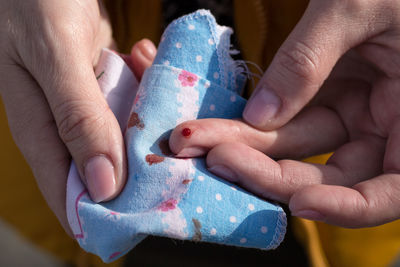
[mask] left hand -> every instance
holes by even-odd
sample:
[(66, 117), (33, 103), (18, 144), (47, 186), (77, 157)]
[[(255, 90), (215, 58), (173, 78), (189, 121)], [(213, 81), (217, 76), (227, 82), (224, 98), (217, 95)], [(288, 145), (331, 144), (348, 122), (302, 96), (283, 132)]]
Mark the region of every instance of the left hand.
[[(288, 203), (293, 215), (346, 227), (367, 227), (386, 223), (400, 218), (400, 109), (398, 104), (400, 97), (399, 85), (400, 39), (399, 1), (328, 1), (312, 0), (303, 17), (278, 52), (245, 109), (244, 117), (254, 128), (240, 120), (207, 119), (185, 122), (174, 130), (170, 139), (170, 149), (179, 156), (186, 157), (200, 156), (208, 152), (207, 163), (210, 171), (253, 192), (262, 197)], [(314, 164), (293, 160), (330, 151), (336, 151), (326, 165)], [(183, 137), (180, 132), (185, 128), (192, 129), (190, 138)]]

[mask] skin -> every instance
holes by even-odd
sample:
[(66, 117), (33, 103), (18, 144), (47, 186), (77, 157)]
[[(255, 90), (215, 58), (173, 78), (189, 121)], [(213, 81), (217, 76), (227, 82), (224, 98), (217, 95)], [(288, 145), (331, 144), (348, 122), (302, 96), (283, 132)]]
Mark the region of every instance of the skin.
[[(88, 1), (68, 0), (16, 1), (10, 0), (0, 2), (0, 24), (5, 26), (0, 28), (0, 74), (1, 84), (0, 91), (6, 110), (10, 128), (15, 141), (31, 168), (39, 187), (49, 206), (56, 215), (66, 231), (71, 235), (66, 216), (65, 203), (66, 181), (71, 159), (75, 161), (84, 183), (88, 185), (92, 197), (98, 201), (106, 201), (115, 197), (122, 190), (126, 177), (126, 161), (122, 134), (116, 119), (110, 110), (100, 91), (93, 69), (103, 47), (115, 47), (111, 35), (111, 27), (106, 13), (100, 1)], [(125, 56), (136, 76), (140, 78), (145, 68), (150, 66), (156, 50), (153, 44), (146, 39), (133, 46), (131, 55)], [(85, 168), (89, 160), (97, 156), (101, 156), (100, 165), (107, 160), (115, 179), (113, 187), (101, 192), (91, 190), (91, 186), (96, 187), (96, 183), (103, 184), (101, 174), (96, 177), (96, 171), (92, 171), (91, 182), (87, 182)]]
[[(400, 218), (399, 146), (399, 100), (400, 33), (400, 8), (397, 0), (312, 0), (304, 16), (277, 54), (244, 112), (244, 120), (204, 120), (187, 122), (177, 127), (170, 139), (171, 149), (180, 156), (199, 156), (208, 152), (207, 163), (211, 171), (263, 197), (288, 203), (293, 214), (342, 226), (357, 227), (377, 225)], [(0, 2), (0, 22), (7, 27), (0, 28), (0, 90), (14, 139), (30, 166), (45, 198), (65, 229), (70, 234), (65, 211), (65, 185), (71, 157), (76, 163), (83, 180), (88, 186), (93, 198), (99, 201), (106, 201), (116, 196), (123, 187), (126, 177), (126, 162), (122, 135), (116, 120), (100, 93), (93, 70), (102, 47), (113, 47), (110, 24), (100, 1), (59, 0), (13, 1)], [(97, 156), (111, 164), (115, 184), (100, 196), (90, 189), (90, 185), (102, 184), (100, 177), (87, 184), (85, 172), (89, 160)], [(125, 57), (138, 79), (151, 63), (155, 53), (154, 45), (145, 40), (135, 45), (130, 56)], [(325, 166), (301, 162), (294, 159), (334, 150), (335, 154)], [(192, 130), (191, 138), (183, 138), (180, 133), (184, 127)], [(252, 110), (263, 110), (264, 116), (254, 117)], [(261, 89), (269, 93), (260, 98)], [(257, 99), (264, 99), (264, 107)]]
[[(185, 122), (173, 131), (170, 141), (171, 150), (179, 156), (185, 157), (207, 155), (207, 165), (211, 171), (233, 182), (262, 197), (287, 203), (293, 215), (326, 222), (335, 225), (354, 228), (380, 225), (400, 218), (400, 104), (400, 1), (352, 0), (311, 0), (302, 18), (276, 55), (248, 103), (243, 114), (244, 120), (207, 119)], [(305, 157), (331, 151), (335, 152), (325, 165), (314, 164), (298, 161)], [(193, 133), (189, 139), (180, 135), (183, 128), (190, 128)]]

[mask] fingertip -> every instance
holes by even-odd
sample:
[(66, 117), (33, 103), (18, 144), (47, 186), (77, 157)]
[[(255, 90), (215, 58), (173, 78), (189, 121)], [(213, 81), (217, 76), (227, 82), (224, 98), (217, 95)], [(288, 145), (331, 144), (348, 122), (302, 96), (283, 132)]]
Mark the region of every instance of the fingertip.
[[(236, 146), (240, 146), (240, 144), (232, 143), (221, 143), (212, 148), (209, 152), (206, 159), (206, 163), (209, 169), (216, 165), (229, 165), (231, 158), (231, 156), (235, 157), (236, 149), (235, 151)], [(229, 151), (229, 153), (225, 152)]]
[(197, 157), (205, 155), (208, 152), (209, 148), (203, 146), (196, 141), (200, 141), (196, 138), (193, 138), (194, 133), (198, 130), (198, 121), (189, 121), (183, 123), (179, 125), (173, 130), (169, 139), (169, 145), (172, 152), (178, 157), (186, 158), (191, 157)]
[(350, 188), (341, 186), (327, 185), (310, 185), (294, 193), (289, 202), (289, 208), (293, 216), (297, 216), (306, 219), (321, 221), (326, 223), (348, 228), (357, 228), (369, 225), (370, 223), (365, 217), (365, 208), (358, 192)]
[(243, 113), (244, 120), (255, 127), (262, 129), (269, 129), (271, 126), (271, 124), (277, 117), (282, 105), (282, 100), (274, 91), (269, 89), (265, 86), (261, 86), (261, 87), (257, 89), (248, 102)]
[(186, 127), (182, 125), (184, 124), (180, 124), (173, 129), (169, 138), (169, 146), (171, 151), (176, 155), (182, 150), (184, 146), (183, 147), (182, 141), (184, 141), (181, 137), (181, 131)]
[(140, 79), (146, 69), (146, 68), (150, 67), (156, 55), (157, 50), (155, 46), (150, 40), (146, 39), (142, 39), (142, 40), (138, 42), (132, 47), (131, 54), (132, 69), (135, 75), (138, 79)]
[(241, 176), (236, 169), (240, 168), (237, 161), (242, 161), (247, 154), (247, 150), (249, 147), (244, 144), (240, 143), (230, 142), (219, 144), (212, 148), (208, 153), (206, 159), (206, 164), (209, 170), (214, 173), (230, 181), (238, 182), (241, 178)]
[(117, 184), (115, 174), (115, 170), (114, 166), (111, 161), (106, 156), (102, 155), (97, 155), (87, 161), (84, 167), (84, 181), (87, 186), (90, 195), (93, 201), (97, 203), (105, 201), (111, 199), (115, 194), (117, 190)]
[(269, 190), (271, 186), (271, 180), (275, 180), (269, 176), (272, 173), (276, 173), (275, 166), (269, 164), (273, 164), (264, 154), (244, 144), (232, 142), (229, 143), (223, 143), (216, 146), (209, 151), (206, 159), (206, 163), (208, 170), (221, 177), (231, 182), (233, 182), (247, 190), (261, 197), (276, 200), (281, 200), (281, 198), (277, 198), (272, 196), (274, 193)]
[(148, 61), (152, 62), (154, 59), (156, 55), (157, 50), (153, 42), (148, 39), (142, 39), (133, 46), (132, 49), (131, 54), (138, 52), (145, 57)]
[(236, 172), (233, 167), (232, 160), (234, 159), (237, 152), (237, 148), (242, 145), (238, 143), (223, 143), (217, 145), (209, 151), (206, 160), (206, 164), (209, 171), (222, 178), (230, 182), (235, 183), (240, 182), (240, 178)]

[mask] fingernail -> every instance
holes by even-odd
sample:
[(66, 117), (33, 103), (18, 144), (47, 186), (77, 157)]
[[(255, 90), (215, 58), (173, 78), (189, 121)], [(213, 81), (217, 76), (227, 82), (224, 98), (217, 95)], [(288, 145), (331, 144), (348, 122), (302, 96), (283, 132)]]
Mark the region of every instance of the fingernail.
[(207, 169), (209, 170), (209, 171), (229, 181), (234, 182), (237, 180), (236, 175), (233, 171), (226, 167), (222, 165), (215, 165)]
[(243, 114), (244, 119), (251, 124), (255, 126), (263, 126), (267, 124), (277, 113), (281, 105), (281, 100), (273, 91), (269, 90), (263, 87), (256, 91), (255, 95), (253, 95), (247, 104)]
[(301, 211), (296, 211), (292, 212), (292, 215), (295, 216), (300, 217), (306, 219), (312, 220), (321, 221), (325, 218), (325, 216), (318, 212), (313, 210), (299, 210)]
[(196, 147), (188, 147), (181, 150), (176, 156), (177, 157), (194, 157), (201, 156), (205, 154), (206, 154), (207, 150), (203, 147), (198, 147), (194, 146)]
[(154, 58), (156, 53), (156, 49), (152, 43), (150, 42), (143, 42), (142, 45), (139, 46), (139, 49), (143, 56), (147, 59), (151, 61), (153, 61)]
[(112, 164), (108, 158), (104, 156), (96, 156), (87, 161), (85, 168), (85, 178), (88, 189), (91, 197), (93, 201), (97, 203), (106, 200), (114, 194), (116, 190), (116, 184), (115, 177), (114, 168)]

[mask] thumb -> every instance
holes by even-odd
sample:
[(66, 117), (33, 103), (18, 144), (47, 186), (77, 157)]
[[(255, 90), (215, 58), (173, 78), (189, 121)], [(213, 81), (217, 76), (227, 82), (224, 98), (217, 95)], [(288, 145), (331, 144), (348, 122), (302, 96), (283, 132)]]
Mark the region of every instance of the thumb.
[(316, 93), (333, 68), (337, 61), (356, 41), (355, 37), (348, 38), (346, 23), (343, 14), (333, 7), (325, 7), (328, 1), (312, 1), (300, 21), (278, 51), (245, 108), (243, 118), (249, 123), (258, 128), (269, 130), (275, 129), (283, 125), (299, 112)]
[(102, 94), (96, 79), (89, 54), (82, 49), (73, 53), (56, 53), (54, 59), (47, 63), (49, 72), (39, 72), (32, 69), (31, 72), (36, 79), (43, 91), (48, 102), (57, 126), (59, 135), (69, 151), (78, 168), (82, 180), (86, 185), (93, 201), (98, 202), (109, 200), (113, 198), (121, 191), (126, 179), (126, 163), (124, 143), (121, 131), (118, 123)]
[(376, 226), (399, 219), (400, 215), (400, 201), (398, 197), (399, 193), (399, 180), (400, 175), (395, 173), (384, 174), (357, 184), (351, 188), (341, 186), (327, 185), (312, 185), (304, 188), (298, 191), (290, 198), (289, 205), (292, 215), (302, 217), (307, 219), (316, 220), (335, 225), (344, 227), (355, 228)]
[(146, 69), (151, 66), (156, 55), (157, 50), (153, 42), (148, 39), (143, 39), (134, 44), (131, 50), (131, 55), (119, 54), (124, 60), (134, 74), (136, 78), (140, 81)]

